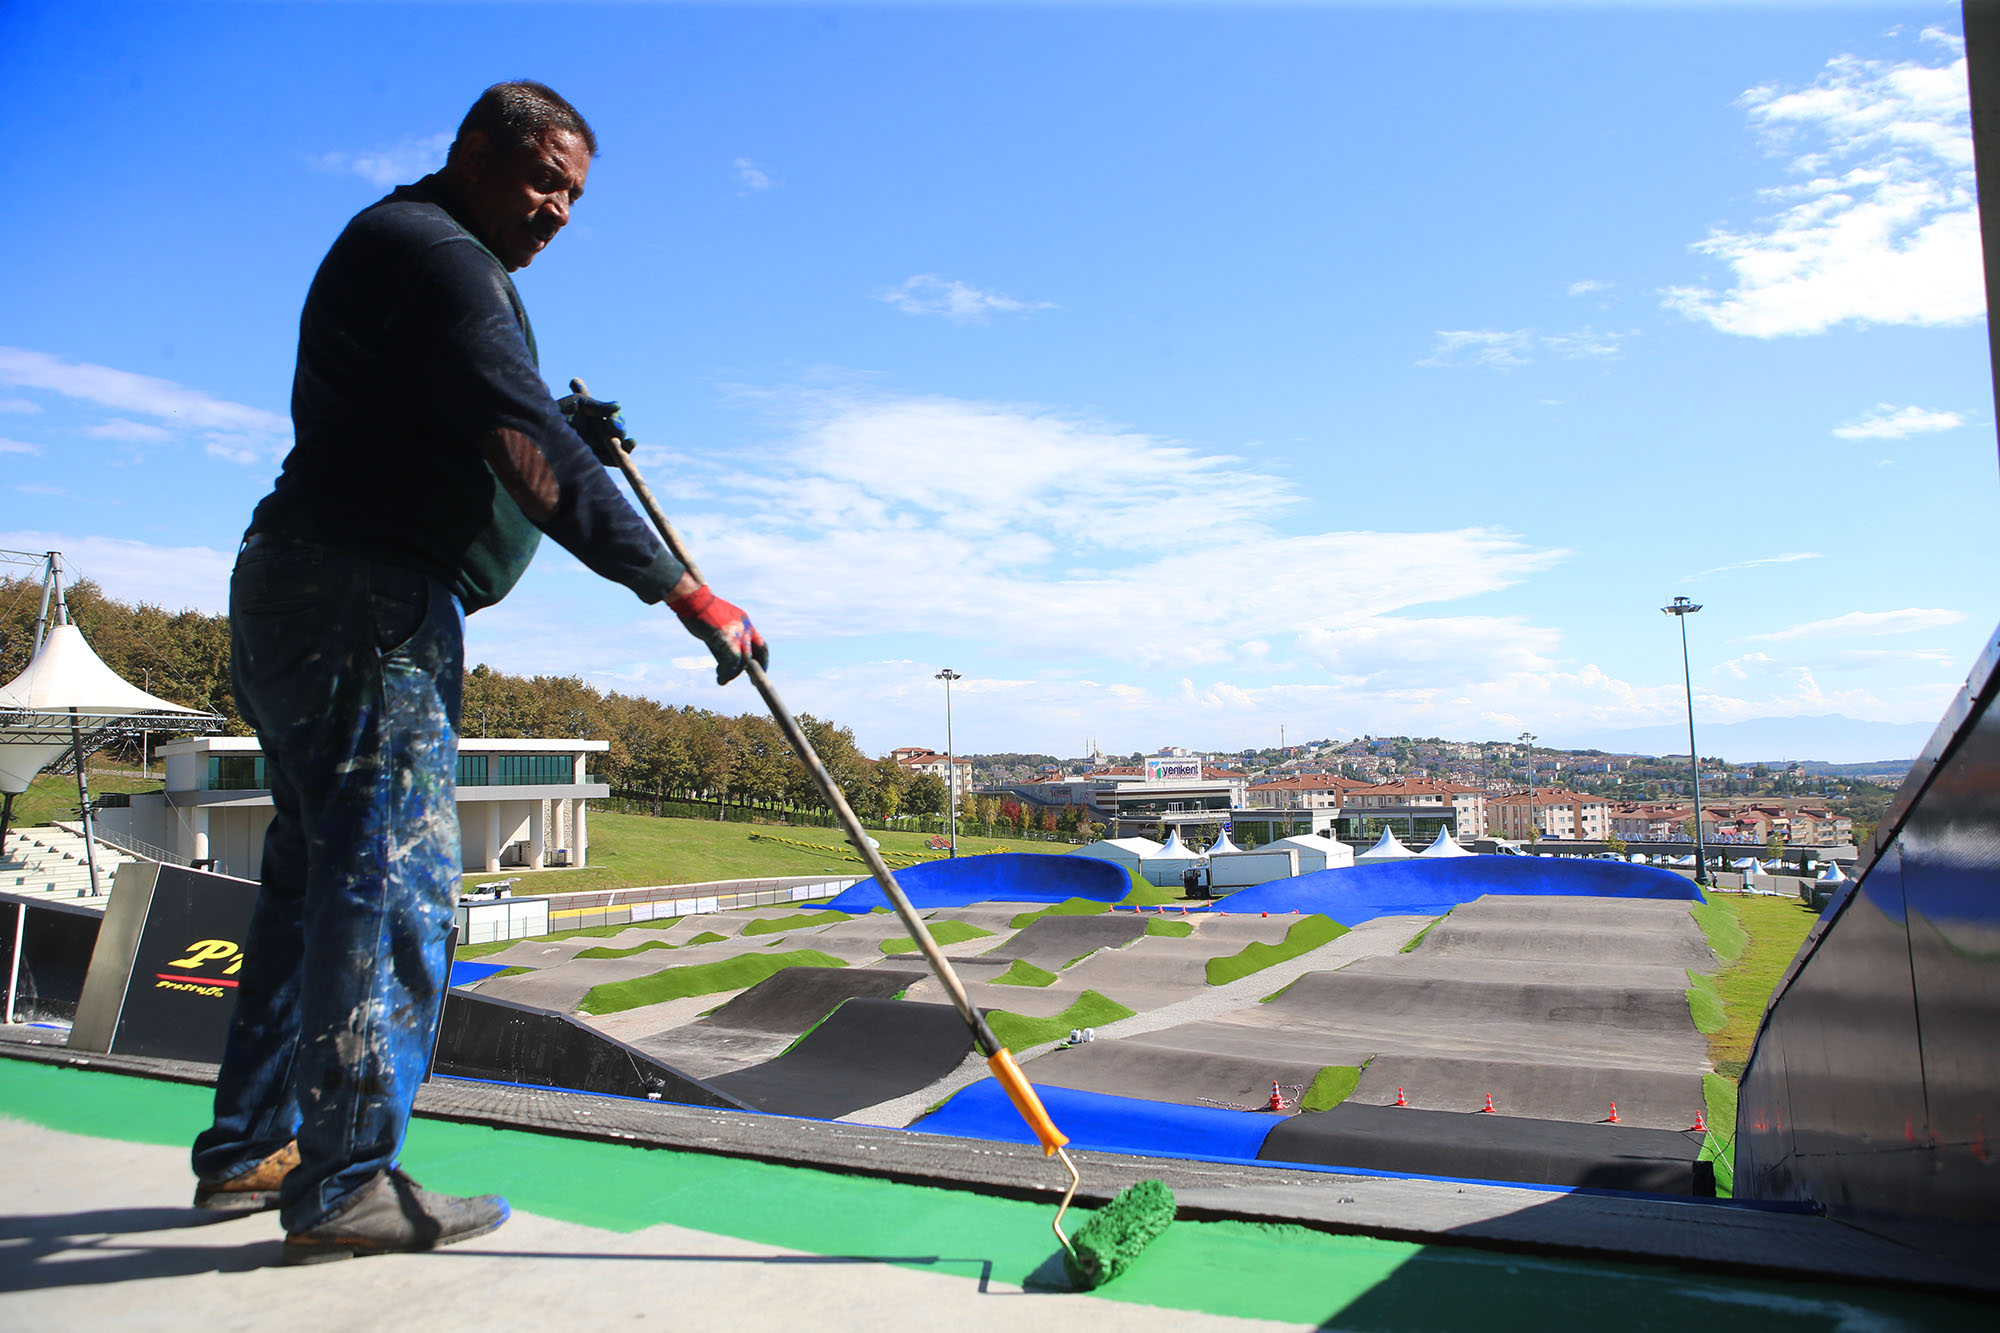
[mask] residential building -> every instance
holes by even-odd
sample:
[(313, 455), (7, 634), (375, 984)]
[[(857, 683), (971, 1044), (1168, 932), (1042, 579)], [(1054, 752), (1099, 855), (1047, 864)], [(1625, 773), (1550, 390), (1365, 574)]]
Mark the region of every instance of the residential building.
[(937, 777), (947, 785), (949, 801), (955, 806), (972, 788), (972, 761), (966, 758), (948, 756), (923, 747), (908, 746), (895, 749), (890, 752), (889, 758), (900, 766), (906, 775), (926, 773)]
[(1605, 839), (1611, 832), (1609, 800), (1559, 787), (1522, 789), (1486, 799), (1489, 831), (1510, 839), (1527, 839), (1530, 834), (1530, 810), (1540, 835), (1555, 839), (1592, 841)]
[(1243, 801), (1250, 808), (1283, 810), (1292, 809), (1341, 811), (1344, 793), (1352, 790), (1365, 789), (1369, 784), (1331, 774), (1317, 773), (1271, 779), (1246, 785)]
[(1363, 818), (1381, 818), (1391, 814), (1414, 816), (1449, 815), (1456, 837), (1465, 838), (1485, 836), (1488, 818), (1485, 793), (1478, 788), (1442, 780), (1415, 778), (1355, 787), (1348, 794), (1344, 809), (1346, 813)]

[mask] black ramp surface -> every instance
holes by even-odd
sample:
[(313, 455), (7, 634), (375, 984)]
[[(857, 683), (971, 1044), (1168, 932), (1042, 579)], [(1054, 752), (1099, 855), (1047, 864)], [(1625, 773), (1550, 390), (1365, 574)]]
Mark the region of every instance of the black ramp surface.
[(1280, 1121), (1263, 1143), (1260, 1159), (1466, 1178), (1689, 1195), (1714, 1193), (1711, 1165), (1695, 1161), (1704, 1135), (1609, 1124), (1584, 1124), (1475, 1113), (1458, 1113), (1344, 1104), (1326, 1112), (1308, 1112)]
[(1096, 949), (1118, 947), (1144, 936), (1147, 923), (1136, 913), (1109, 913), (1083, 916), (1045, 916), (1031, 923), (1003, 944), (979, 956), (984, 959), (999, 961), (1021, 960), (1050, 971), (1058, 971), (1067, 964)]
[(859, 997), (848, 1001), (786, 1053), (766, 1062), (711, 1079), (714, 1086), (753, 1108), (775, 1114), (830, 1119), (923, 1089), (957, 1068), (972, 1049), (971, 1034), (953, 1006)]
[(797, 1035), (807, 1030), (848, 999), (888, 999), (929, 975), (925, 972), (875, 968), (794, 967), (783, 970), (741, 993), (695, 1025)]

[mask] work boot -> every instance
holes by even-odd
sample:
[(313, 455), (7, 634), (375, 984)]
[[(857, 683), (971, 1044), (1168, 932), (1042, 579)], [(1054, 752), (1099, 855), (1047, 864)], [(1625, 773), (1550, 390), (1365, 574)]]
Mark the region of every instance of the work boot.
[(264, 1159), (248, 1171), (226, 1180), (198, 1179), (193, 1207), (220, 1212), (253, 1212), (269, 1210), (279, 1206), (279, 1191), (282, 1180), (301, 1160), (294, 1140)]
[(492, 1232), (508, 1219), (511, 1211), (503, 1198), (493, 1195), (463, 1198), (426, 1191), (398, 1168), (380, 1173), (349, 1196), (333, 1214), (310, 1228), (287, 1235), (281, 1262), (294, 1265), (381, 1254), (422, 1251)]

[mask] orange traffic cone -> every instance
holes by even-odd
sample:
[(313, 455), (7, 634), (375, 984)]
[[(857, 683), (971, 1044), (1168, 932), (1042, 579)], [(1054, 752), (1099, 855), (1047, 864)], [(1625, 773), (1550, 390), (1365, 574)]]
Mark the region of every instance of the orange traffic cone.
[(1399, 1086), (1397, 1093), (1397, 1097), (1394, 1105), (1398, 1107), (1407, 1107), (1408, 1103), (1405, 1094), (1405, 1089)]
[(1705, 1118), (1703, 1108), (1698, 1107), (1692, 1132), (1706, 1132)]
[(1270, 1097), (1265, 1109), (1274, 1112), (1283, 1112), (1289, 1109), (1277, 1083), (1274, 1080)]
[(1495, 1113), (1495, 1108), (1489, 1092), (1485, 1097), (1485, 1104), (1481, 1109), (1481, 1113)]
[(1615, 1101), (1610, 1102), (1610, 1110), (1607, 1123), (1620, 1123), (1620, 1119)]

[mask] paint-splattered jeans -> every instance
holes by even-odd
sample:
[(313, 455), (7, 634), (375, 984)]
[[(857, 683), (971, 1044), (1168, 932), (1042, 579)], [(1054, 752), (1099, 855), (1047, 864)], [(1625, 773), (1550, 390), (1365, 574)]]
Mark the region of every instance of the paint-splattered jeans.
[(232, 673), (238, 709), (260, 736), (275, 813), (264, 842), (260, 893), (248, 932), (233, 1024), (218, 1082), (214, 1124), (195, 1141), (193, 1167), (205, 1179), (239, 1175), (296, 1135), (302, 1163), (284, 1180), (280, 1217), (289, 1232), (311, 1227), (398, 1156), (440, 1012), (461, 850), (454, 789), (462, 680), (463, 615), (453, 594), (425, 576), (314, 546), (252, 538), (239, 557), (231, 583)]

